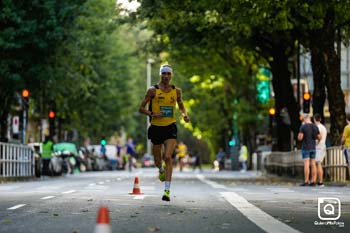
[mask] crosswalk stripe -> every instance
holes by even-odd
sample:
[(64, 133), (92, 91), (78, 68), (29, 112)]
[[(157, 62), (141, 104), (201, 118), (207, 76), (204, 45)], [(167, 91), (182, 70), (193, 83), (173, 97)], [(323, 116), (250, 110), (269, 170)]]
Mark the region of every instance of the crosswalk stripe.
[(12, 207), (6, 209), (8, 210), (12, 210), (20, 208), (26, 205), (27, 204), (18, 204), (20, 205), (16, 205)]
[(45, 200), (54, 198), (56, 196), (46, 196), (39, 199)]
[(300, 232), (283, 223), (274, 218), (260, 209), (255, 206), (239, 195), (233, 192), (220, 192), (221, 195), (233, 206), (238, 210), (251, 221), (268, 233), (278, 233), (282, 232), (287, 233), (298, 233)]
[(68, 194), (76, 192), (76, 190), (71, 190), (67, 191), (61, 193), (63, 194)]

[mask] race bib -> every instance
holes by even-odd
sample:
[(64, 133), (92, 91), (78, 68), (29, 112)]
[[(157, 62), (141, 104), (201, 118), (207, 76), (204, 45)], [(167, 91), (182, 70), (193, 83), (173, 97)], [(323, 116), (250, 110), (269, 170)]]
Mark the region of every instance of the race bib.
[(163, 112), (162, 116), (165, 117), (173, 117), (173, 107), (171, 106), (160, 106), (160, 110)]

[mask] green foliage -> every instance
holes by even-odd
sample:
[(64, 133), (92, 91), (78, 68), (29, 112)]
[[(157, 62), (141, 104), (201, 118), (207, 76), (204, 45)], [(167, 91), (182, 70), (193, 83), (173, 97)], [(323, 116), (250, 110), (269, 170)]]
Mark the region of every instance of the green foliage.
[[(165, 1), (141, 1), (139, 16), (147, 21), (149, 26), (154, 30), (156, 36), (154, 41), (155, 47), (171, 54), (170, 62), (175, 65), (174, 82), (178, 83), (183, 90), (185, 102), (191, 117), (191, 124), (187, 126), (197, 138), (205, 140), (210, 146), (213, 154), (219, 146), (225, 147), (227, 140), (232, 137), (233, 117), (234, 111), (238, 116), (238, 123), (243, 131), (247, 130), (249, 124), (254, 125), (261, 121), (256, 113), (259, 107), (255, 97), (255, 85), (256, 81), (251, 74), (254, 64), (260, 61), (253, 54), (241, 47), (236, 46), (236, 41), (243, 37), (236, 38), (237, 34), (233, 34), (231, 30), (240, 30), (244, 31), (245, 27), (234, 29), (232, 19), (224, 18), (227, 12), (222, 11), (235, 9), (226, 7), (224, 2), (214, 2), (202, 1), (194, 3), (189, 1), (163, 2)], [(237, 104), (232, 103), (235, 98), (239, 100)], [(234, 26), (243, 25), (238, 23)], [(248, 29), (244, 32), (249, 34)]]

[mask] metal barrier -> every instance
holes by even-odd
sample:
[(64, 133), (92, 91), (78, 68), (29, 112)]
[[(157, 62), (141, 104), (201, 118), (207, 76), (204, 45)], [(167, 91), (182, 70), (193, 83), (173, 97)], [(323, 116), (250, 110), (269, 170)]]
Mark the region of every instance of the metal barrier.
[[(266, 156), (265, 161), (265, 167), (267, 172), (280, 175), (297, 176), (303, 176), (303, 161), (300, 150), (296, 151), (286, 152), (272, 152)], [(341, 148), (342, 147), (329, 147), (325, 158), (322, 164), (324, 169), (324, 179), (335, 182), (340, 181), (344, 181), (349, 180), (349, 168), (346, 163), (345, 157)]]
[(29, 146), (23, 145), (4, 143), (0, 143), (0, 177), (27, 177), (34, 176), (35, 160), (34, 155), (32, 150)]

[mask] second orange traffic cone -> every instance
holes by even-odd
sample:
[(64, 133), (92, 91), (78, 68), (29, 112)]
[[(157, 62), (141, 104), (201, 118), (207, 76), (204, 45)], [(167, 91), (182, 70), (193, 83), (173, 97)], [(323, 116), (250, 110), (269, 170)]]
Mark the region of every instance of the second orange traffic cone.
[(97, 218), (94, 233), (109, 233), (113, 232), (111, 230), (109, 218), (109, 212), (107, 207), (100, 207)]
[(138, 176), (136, 176), (134, 181), (134, 185), (132, 193), (128, 193), (132, 195), (136, 195), (143, 194), (140, 189)]

